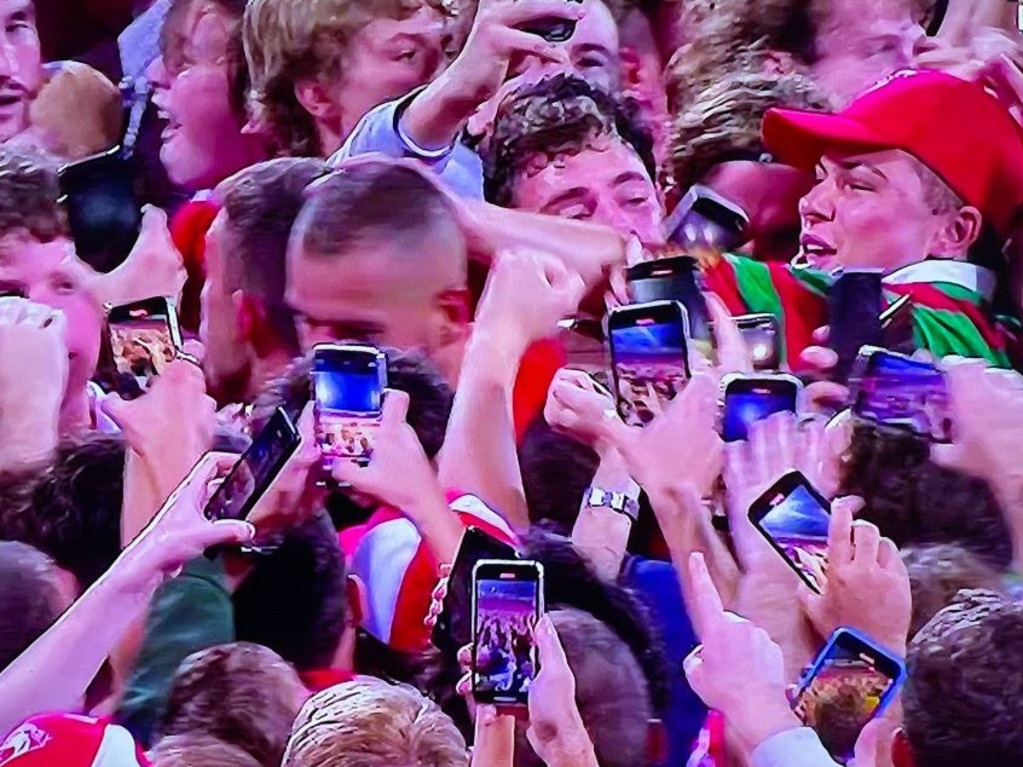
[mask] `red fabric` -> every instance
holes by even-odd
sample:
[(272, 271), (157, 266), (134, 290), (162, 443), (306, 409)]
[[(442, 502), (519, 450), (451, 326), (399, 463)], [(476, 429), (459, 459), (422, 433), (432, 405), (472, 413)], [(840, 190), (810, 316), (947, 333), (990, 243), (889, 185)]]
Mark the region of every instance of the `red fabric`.
[(172, 238), (183, 258), (184, 265), (188, 275), (179, 309), (179, 318), (182, 329), (198, 333), (200, 318), (200, 297), (205, 278), (205, 268), (204, 259), (206, 234), (220, 210), (211, 199), (194, 199), (181, 207), (170, 222), (170, 230)]
[(807, 368), (801, 358), (802, 351), (815, 343), (813, 336), (815, 331), (828, 323), (828, 306), (825, 299), (810, 291), (806, 284), (797, 279), (787, 265), (779, 263), (767, 264), (775, 290), (781, 303), (785, 340), (785, 352), (791, 369), (795, 372), (802, 372)]
[(521, 442), (526, 431), (535, 418), (542, 413), (547, 399), (548, 391), (557, 371), (567, 363), (567, 354), (561, 343), (555, 340), (547, 340), (536, 343), (528, 349), (521, 362), (513, 393), (513, 414), (517, 442)]
[(121, 732), (125, 743), (131, 743), (131, 750), (113, 752), (108, 742), (108, 749), (101, 749), (108, 728), (122, 729), (104, 719), (67, 714), (53, 714), (32, 717), (9, 734), (0, 747), (0, 767), (103, 767), (128, 764), (130, 758), (140, 767), (150, 767), (142, 751), (125, 731)]
[(916, 157), (939, 176), (967, 203), (976, 207), (1003, 236), (1009, 233), (1017, 206), (1023, 202), (1023, 135), (1009, 111), (981, 86), (941, 72), (907, 70), (896, 73), (860, 97), (838, 114), (816, 113), (783, 109), (768, 110), (763, 125), (763, 137), (768, 148), (781, 162), (812, 171), (823, 155), (833, 150), (862, 151), (898, 148)]
[(301, 680), (305, 687), (314, 694), (330, 687), (355, 680), (355, 675), (350, 671), (338, 669), (323, 669), (303, 672), (299, 674)]

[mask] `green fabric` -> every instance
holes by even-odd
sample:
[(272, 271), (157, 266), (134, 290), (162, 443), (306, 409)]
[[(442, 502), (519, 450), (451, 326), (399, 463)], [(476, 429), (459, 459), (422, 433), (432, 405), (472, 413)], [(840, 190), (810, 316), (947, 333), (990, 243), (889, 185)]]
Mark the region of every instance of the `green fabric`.
[(948, 310), (938, 309), (914, 305), (912, 311), (914, 342), (917, 347), (928, 351), (937, 359), (952, 355), (985, 360), (994, 366), (1009, 368), (1011, 364), (1007, 354), (1000, 350), (992, 348), (973, 322), (966, 315)]
[(150, 605), (143, 642), (131, 676), (127, 682), (116, 720), (127, 728), (144, 748), (150, 747), (158, 725), (163, 715), (173, 679), (179, 665), (189, 654), (212, 646), (234, 641), (234, 615), (222, 562), (200, 558), (188, 564), (181, 575), (161, 586)]

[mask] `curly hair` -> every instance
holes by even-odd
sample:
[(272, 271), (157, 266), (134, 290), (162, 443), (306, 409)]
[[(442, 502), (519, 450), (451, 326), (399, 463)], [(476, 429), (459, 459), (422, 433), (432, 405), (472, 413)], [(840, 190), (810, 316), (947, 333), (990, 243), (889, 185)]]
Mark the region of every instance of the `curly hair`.
[(1023, 674), (1023, 606), (1002, 595), (983, 590), (963, 590), (952, 604), (942, 610), (920, 631), (910, 644), (907, 661), (908, 680), (903, 693), (903, 724), (917, 767), (960, 767), (967, 764), (988, 767), (1015, 767), (1023, 762), (1023, 708), (1020, 703)]
[(807, 76), (796, 72), (785, 74), (767, 74), (755, 71), (733, 72), (689, 98), (687, 94), (677, 94), (682, 103), (675, 113), (670, 138), (670, 160), (674, 181), (681, 190), (699, 182), (715, 165), (734, 159), (756, 159), (766, 152), (761, 133), (761, 125), (765, 114), (770, 108), (781, 107), (825, 111), (828, 106), (827, 99)]
[(618, 100), (577, 76), (561, 74), (516, 91), (503, 101), (495, 118), (492, 136), (481, 152), (484, 166), (486, 199), (498, 205), (507, 206), (512, 204), (514, 184), (519, 174), (537, 155), (550, 160), (560, 155), (577, 154), (600, 136), (618, 136), (634, 149), (653, 179), (656, 167), (652, 152), (653, 142), (651, 136), (641, 125), (635, 105), (628, 101)]
[(65, 221), (58, 203), (60, 192), (56, 162), (36, 149), (9, 144), (0, 147), (0, 237), (18, 230), (25, 230), (34, 238), (43, 242), (49, 242), (66, 233)]
[(450, 17), (455, 16), (450, 0), (250, 0), (245, 10), (242, 32), (243, 46), (252, 80), (249, 106), (258, 122), (265, 127), (284, 154), (295, 156), (319, 156), (327, 150), (320, 143), (314, 119), (299, 102), (295, 92), (295, 84), (301, 80), (337, 81), (341, 76), (345, 50), (353, 37), (375, 18), (404, 18), (427, 5)]

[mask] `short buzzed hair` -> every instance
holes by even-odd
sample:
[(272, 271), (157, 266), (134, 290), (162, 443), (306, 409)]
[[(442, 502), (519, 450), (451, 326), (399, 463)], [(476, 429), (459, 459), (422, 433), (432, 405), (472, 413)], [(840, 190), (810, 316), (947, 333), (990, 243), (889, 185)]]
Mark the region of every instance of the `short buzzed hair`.
[(452, 721), (436, 704), (412, 687), (391, 684), (371, 677), (363, 677), (354, 681), (334, 686), (316, 694), (306, 702), (295, 721), (283, 762), (283, 767), (390, 767), (409, 765), (420, 767), (467, 767), (469, 760), (464, 739)]
[[(307, 192), (307, 200), (292, 231), (291, 248), (298, 244), (306, 256), (341, 258), (361, 244), (382, 242), (399, 246), (396, 252), (413, 264), (418, 260), (422, 243), (435, 237), (447, 239), (460, 237), (458, 223), (453, 209), (434, 182), (416, 168), (391, 162), (358, 160), (317, 181)], [(467, 266), (463, 257), (460, 268), (464, 282)]]
[(0, 146), (0, 238), (16, 230), (25, 230), (34, 238), (43, 242), (49, 242), (66, 233), (65, 224), (58, 202), (60, 191), (57, 172), (58, 166), (57, 162), (42, 152), (30, 147), (9, 144)]
[(227, 215), (226, 235), (228, 242), (222, 256), (225, 266), (225, 290), (232, 292), (238, 290), (262, 300), (266, 306), (269, 321), (281, 341), (294, 351), (298, 351), (298, 341), (294, 323), (294, 314), (285, 302), (287, 248), (292, 228), (305, 202), (305, 188), (328, 171), (325, 161), (311, 158), (282, 158), (256, 164), (241, 171), (220, 184), (214, 193)]

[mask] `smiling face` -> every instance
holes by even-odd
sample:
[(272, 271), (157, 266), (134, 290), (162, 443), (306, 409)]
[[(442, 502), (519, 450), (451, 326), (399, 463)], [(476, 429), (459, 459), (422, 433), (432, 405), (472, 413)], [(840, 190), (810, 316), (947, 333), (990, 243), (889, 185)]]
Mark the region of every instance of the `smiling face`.
[(937, 252), (942, 234), (948, 225), (948, 214), (936, 211), (928, 201), (929, 195), (914, 158), (899, 150), (884, 150), (870, 153), (828, 154), (818, 164), (815, 187), (799, 202), (802, 230), (800, 241), (801, 253), (812, 266), (829, 271), (839, 267), (847, 269), (879, 269), (890, 272), (933, 255), (947, 255)]
[(664, 210), (648, 172), (637, 154), (622, 139), (615, 137), (603, 137), (590, 142), (577, 154), (563, 154), (550, 161), (537, 156), (519, 173), (514, 186), (514, 207), (524, 210), (607, 225), (626, 235), (636, 235), (645, 245), (656, 246), (664, 243), (663, 221)]
[(36, 26), (34, 6), (31, 0), (0, 0), (0, 21), (3, 25), (0, 40), (0, 142), (8, 140), (28, 127), (30, 103), (42, 86), (43, 74), (40, 41)]

